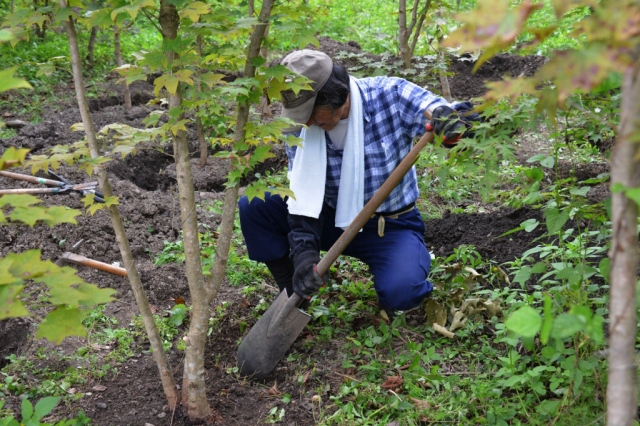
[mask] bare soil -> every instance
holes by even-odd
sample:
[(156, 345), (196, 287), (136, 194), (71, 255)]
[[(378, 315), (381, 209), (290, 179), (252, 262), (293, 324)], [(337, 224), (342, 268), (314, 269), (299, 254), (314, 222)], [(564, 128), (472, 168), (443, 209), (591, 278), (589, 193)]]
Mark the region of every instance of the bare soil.
[[(285, 425), (310, 425), (316, 423), (311, 398), (321, 386), (330, 396), (341, 382), (340, 341), (308, 347), (302, 343), (310, 337), (303, 334), (290, 352), (303, 355), (295, 361), (284, 360), (273, 374), (259, 384), (242, 381), (226, 371), (234, 365), (238, 340), (255, 321), (249, 306), (259, 303), (256, 299), (243, 302), (239, 289), (225, 284), (215, 303), (228, 302), (230, 307), (219, 332), (213, 332), (207, 344), (207, 380), (209, 401), (226, 424), (253, 425), (260, 423), (274, 406), (285, 407), (279, 398), (269, 394), (269, 389), (276, 386), (279, 392), (291, 394), (291, 403), (286, 405)], [(108, 171), (115, 194), (119, 196), (120, 208), (137, 266), (150, 302), (161, 311), (173, 307), (172, 298), (180, 296), (190, 302), (184, 264), (171, 264), (155, 267), (152, 260), (163, 249), (163, 242), (178, 240), (180, 226), (174, 166), (170, 148), (162, 152), (155, 150), (141, 150), (137, 155), (111, 161)], [(189, 424), (180, 412), (173, 413), (168, 410), (156, 368), (145, 342), (139, 342), (136, 355), (119, 367), (118, 374), (111, 374), (100, 381), (88, 382), (77, 391), (93, 393), (67, 406), (57, 407), (55, 414), (71, 416), (82, 408), (95, 425), (178, 425)], [(487, 258), (501, 263), (513, 260), (529, 248), (539, 233), (518, 232), (502, 238), (498, 236), (531, 218), (541, 219), (540, 211), (521, 209), (481, 214), (463, 215), (451, 214), (426, 223), (425, 243), (436, 255), (445, 256), (461, 244), (473, 244)], [(83, 240), (75, 253), (107, 263), (121, 262), (121, 258), (108, 215), (101, 210), (94, 215), (81, 215), (76, 226), (0, 227), (0, 255), (40, 248), (43, 258), (55, 261), (76, 243)], [(29, 148), (32, 154), (43, 154), (48, 147), (77, 141), (81, 136), (68, 130), (72, 124), (81, 121), (77, 107), (71, 104), (53, 106), (44, 113), (44, 122), (23, 127), (15, 137), (0, 141), (0, 152), (13, 145)], [(477, 74), (471, 75), (471, 61), (460, 61), (452, 63), (452, 92), (458, 100), (479, 96), (484, 92), (484, 82), (500, 79), (506, 74), (516, 75), (532, 73), (543, 62), (543, 58), (500, 55), (481, 67)], [(117, 93), (91, 101), (93, 118), (97, 127), (117, 122), (138, 126), (154, 108), (144, 105), (152, 96), (152, 87), (146, 82), (136, 82), (133, 111), (125, 114), (121, 98)], [(127, 279), (79, 266), (78, 273), (86, 281), (117, 290), (116, 301), (107, 306), (105, 313), (116, 316), (124, 327), (138, 311)], [(4, 357), (10, 354), (31, 354), (46, 342), (36, 341), (32, 335), (36, 318), (0, 321), (0, 367), (6, 363)], [(193, 162), (198, 202), (221, 198), (227, 169), (225, 162), (211, 157), (205, 169), (197, 169), (195, 157)], [(45, 205), (63, 205), (82, 210), (79, 193), (42, 197)], [(323, 38), (321, 49), (333, 55), (341, 51), (361, 53), (356, 43), (343, 44)], [(56, 171), (74, 182), (85, 182), (88, 176), (75, 168), (63, 165)], [(215, 228), (220, 218), (204, 209), (198, 209), (199, 221)], [(182, 352), (171, 350), (170, 359), (177, 378), (181, 378)], [(285, 166), (284, 153), (281, 149), (278, 155), (260, 170), (277, 170)], [(56, 350), (72, 354), (81, 343), (80, 339), (68, 338)], [(0, 178), (0, 188), (29, 187), (26, 183)], [(69, 365), (47, 364), (47, 360), (40, 360), (40, 368), (64, 371)], [(267, 294), (276, 295), (271, 282), (259, 283)], [(18, 407), (18, 395), (7, 398), (8, 407)], [(197, 144), (194, 130), (190, 128), (189, 137), (195, 153)], [(411, 311), (408, 321), (421, 321), (421, 315)], [(90, 390), (98, 383), (106, 386), (106, 390), (98, 392)], [(309, 373), (308, 379), (301, 384), (297, 377)]]

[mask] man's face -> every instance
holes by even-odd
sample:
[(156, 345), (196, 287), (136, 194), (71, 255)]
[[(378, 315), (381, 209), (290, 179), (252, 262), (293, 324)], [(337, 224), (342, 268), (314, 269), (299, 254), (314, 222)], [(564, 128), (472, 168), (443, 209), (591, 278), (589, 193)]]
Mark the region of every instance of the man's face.
[(316, 125), (326, 131), (332, 130), (338, 123), (342, 119), (348, 118), (349, 108), (349, 100), (339, 108), (335, 110), (333, 110), (327, 107), (323, 107), (315, 108), (306, 124), (308, 126)]

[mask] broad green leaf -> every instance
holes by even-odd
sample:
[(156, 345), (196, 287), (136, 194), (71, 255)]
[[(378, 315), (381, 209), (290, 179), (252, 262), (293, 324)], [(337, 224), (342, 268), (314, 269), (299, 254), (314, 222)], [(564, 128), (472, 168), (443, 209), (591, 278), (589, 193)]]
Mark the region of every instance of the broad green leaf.
[(86, 317), (86, 312), (75, 308), (67, 308), (63, 306), (59, 306), (49, 313), (41, 324), (36, 335), (37, 338), (45, 338), (56, 344), (61, 343), (64, 338), (68, 336), (77, 336), (86, 337), (87, 332), (81, 321)]
[(603, 258), (600, 262), (598, 268), (606, 283), (610, 283), (610, 260), (607, 258)]
[(43, 201), (33, 195), (25, 194), (9, 194), (0, 196), (0, 208), (8, 205), (14, 207), (21, 207), (28, 208)]
[(57, 285), (50, 290), (51, 303), (56, 304), (64, 304), (76, 307), (82, 306), (93, 307), (99, 304), (107, 303), (113, 300), (113, 295), (118, 292), (110, 288), (101, 289), (94, 284), (83, 283), (75, 287)]
[(75, 217), (83, 213), (78, 210), (69, 208), (64, 206), (52, 206), (47, 209), (47, 212), (52, 219), (50, 220), (44, 219), (42, 220), (50, 226), (63, 223), (77, 224)]
[(113, 25), (114, 21), (111, 17), (111, 12), (110, 8), (100, 9), (101, 10), (90, 11), (86, 12), (83, 22), (88, 30), (96, 26), (102, 29), (105, 29)]
[(553, 323), (551, 332), (550, 336), (556, 339), (561, 339), (572, 336), (576, 333), (580, 331), (584, 328), (584, 323), (579, 316), (567, 313), (560, 315), (556, 317)]
[(5, 42), (11, 40), (12, 36), (12, 33), (9, 31), (5, 29), (0, 29), (0, 42)]
[(73, 132), (77, 132), (81, 131), (84, 132), (84, 124), (81, 122), (77, 123), (75, 123), (70, 126), (69, 130)]
[(200, 15), (206, 14), (210, 12), (211, 10), (210, 6), (205, 3), (199, 1), (191, 2), (185, 8), (180, 11), (180, 18), (188, 17), (192, 22), (196, 23), (199, 21)]
[(529, 219), (521, 223), (521, 226), (524, 227), (525, 232), (531, 233), (529, 232), (531, 232), (537, 228), (540, 222), (536, 219)]
[(50, 62), (45, 62), (47, 63), (38, 63), (38, 70), (36, 74), (36, 77), (45, 76), (49, 76), (53, 74), (56, 70), (56, 67), (54, 63)]
[(528, 281), (531, 275), (531, 267), (527, 266), (523, 266), (520, 270), (518, 270), (513, 280), (516, 283), (523, 285)]
[(543, 322), (541, 327), (540, 338), (541, 342), (546, 345), (548, 341), (550, 335), (553, 322), (552, 311), (551, 313), (552, 304), (552, 300), (550, 296), (545, 294), (544, 298), (543, 317)]
[(540, 329), (542, 321), (539, 313), (533, 308), (531, 306), (525, 305), (520, 308), (511, 315), (505, 322), (506, 327), (510, 330), (524, 337), (532, 337), (536, 335)]
[(20, 294), (24, 287), (23, 285), (0, 285), (0, 320), (7, 318), (28, 316), (29, 313), (18, 296)]
[(45, 397), (41, 399), (36, 403), (35, 408), (34, 415), (35, 419), (40, 420), (51, 412), (59, 402), (62, 399), (59, 397), (48, 396), (50, 397)]
[(590, 187), (585, 187), (587, 186), (578, 188), (574, 187), (570, 189), (570, 193), (573, 195), (581, 196), (582, 197), (586, 197), (590, 189)]
[(22, 421), (26, 422), (30, 420), (33, 414), (33, 406), (31, 402), (26, 398), (22, 401), (21, 407), (21, 411)]
[(24, 163), (26, 156), (29, 151), (30, 150), (22, 148), (18, 149), (12, 146), (5, 150), (5, 151), (0, 158), (0, 170), (5, 170), (9, 168), (18, 166)]
[(33, 249), (22, 253), (9, 253), (6, 257), (7, 260), (11, 262), (10, 270), (11, 274), (17, 277), (25, 279), (32, 279), (40, 276), (57, 267), (49, 260), (41, 260), (41, 251), (38, 249)]
[(53, 217), (49, 214), (47, 209), (39, 206), (25, 208), (23, 207), (17, 207), (11, 212), (10, 216), (11, 220), (18, 222), (19, 221), (24, 223), (32, 227), (39, 221), (44, 221), (48, 222), (53, 220)]
[(553, 168), (555, 163), (555, 161), (554, 157), (550, 156), (547, 156), (547, 157), (541, 160), (540, 163), (543, 167), (548, 168)]
[(534, 181), (540, 181), (544, 178), (544, 174), (541, 168), (531, 168), (524, 171), (525, 175), (530, 179)]
[(154, 80), (154, 94), (159, 97), (160, 90), (165, 87), (169, 93), (173, 95), (176, 93), (178, 85), (180, 81), (178, 77), (174, 75), (168, 74), (164, 74)]
[(116, 9), (111, 12), (111, 18), (114, 22), (119, 13), (123, 13), (127, 12), (134, 21), (140, 9), (144, 7), (154, 8), (155, 4), (154, 0), (133, 0), (130, 5), (121, 7)]
[(22, 88), (33, 89), (33, 88), (26, 80), (19, 78), (15, 78), (14, 74), (17, 68), (18, 67), (12, 67), (4, 70), (0, 70), (0, 92), (8, 91), (9, 90)]
[(569, 218), (569, 209), (565, 209), (561, 211), (557, 208), (554, 207), (546, 210), (545, 213), (546, 225), (549, 233), (554, 234), (560, 231), (563, 227)]
[(225, 83), (222, 79), (226, 76), (224, 74), (210, 73), (206, 73), (199, 76), (200, 80), (206, 84), (210, 88), (220, 83), (220, 82)]

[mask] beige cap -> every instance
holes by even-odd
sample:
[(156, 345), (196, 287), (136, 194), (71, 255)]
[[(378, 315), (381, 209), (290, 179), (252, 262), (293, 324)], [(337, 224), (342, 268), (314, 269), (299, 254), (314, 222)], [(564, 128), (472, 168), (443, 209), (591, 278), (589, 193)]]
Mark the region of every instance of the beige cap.
[[(282, 65), (286, 66), (289, 70), (306, 77), (314, 82), (310, 83), (313, 90), (300, 90), (297, 95), (291, 90), (281, 91), (283, 104), (282, 116), (290, 119), (301, 125), (306, 124), (312, 113), (318, 91), (323, 87), (329, 78), (333, 69), (333, 62), (327, 54), (319, 51), (304, 49), (305, 50), (296, 51), (286, 56), (282, 61)], [(286, 131), (296, 131), (302, 127), (298, 127), (286, 129)]]

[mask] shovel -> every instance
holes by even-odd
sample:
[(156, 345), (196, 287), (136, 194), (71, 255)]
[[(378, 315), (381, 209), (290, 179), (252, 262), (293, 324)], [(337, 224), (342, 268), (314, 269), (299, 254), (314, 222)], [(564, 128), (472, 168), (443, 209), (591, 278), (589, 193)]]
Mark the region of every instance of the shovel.
[[(281, 292), (274, 302), (252, 328), (242, 341), (237, 352), (237, 365), (241, 375), (258, 380), (262, 379), (272, 372), (278, 363), (289, 349), (310, 320), (310, 315), (298, 309), (304, 299), (295, 293), (289, 297), (286, 290)], [(411, 168), (417, 159), (421, 150), (434, 139), (433, 132), (426, 132), (387, 179), (317, 265), (317, 272), (320, 277), (326, 274), (333, 263), (358, 233), (404, 176)]]

